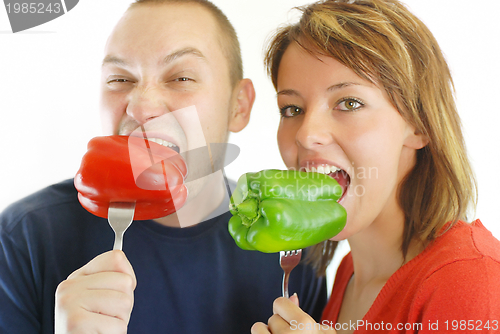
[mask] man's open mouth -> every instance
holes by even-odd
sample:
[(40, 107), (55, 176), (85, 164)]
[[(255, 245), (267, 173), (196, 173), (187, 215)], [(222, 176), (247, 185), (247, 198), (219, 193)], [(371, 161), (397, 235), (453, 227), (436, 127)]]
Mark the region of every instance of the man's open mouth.
[(149, 141), (154, 142), (161, 145), (172, 149), (178, 153), (180, 153), (180, 150), (178, 146), (170, 142), (160, 138), (153, 138), (147, 137), (146, 139)]

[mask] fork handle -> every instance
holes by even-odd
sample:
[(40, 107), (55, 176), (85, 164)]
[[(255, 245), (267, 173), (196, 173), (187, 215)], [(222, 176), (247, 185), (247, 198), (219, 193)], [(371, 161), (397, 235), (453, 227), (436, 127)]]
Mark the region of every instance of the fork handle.
[(122, 250), (123, 242), (123, 233), (116, 233), (115, 231), (115, 239), (114, 243), (113, 250)]
[(290, 273), (289, 272), (285, 272), (283, 275), (282, 292), (283, 297), (288, 298), (289, 298), (289, 294), (288, 285), (289, 277)]

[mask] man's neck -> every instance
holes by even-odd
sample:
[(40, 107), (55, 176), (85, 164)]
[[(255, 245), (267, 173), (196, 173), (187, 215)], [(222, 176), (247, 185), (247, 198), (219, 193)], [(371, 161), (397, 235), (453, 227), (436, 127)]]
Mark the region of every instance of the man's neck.
[(183, 228), (195, 225), (207, 219), (212, 218), (211, 215), (222, 203), (228, 194), (226, 194), (226, 188), (224, 185), (224, 179), (221, 172), (219, 171), (206, 177), (200, 190), (193, 198), (190, 198), (188, 193), (188, 198), (183, 207), (176, 212), (168, 216), (157, 219), (155, 221), (163, 225), (171, 227), (179, 227)]

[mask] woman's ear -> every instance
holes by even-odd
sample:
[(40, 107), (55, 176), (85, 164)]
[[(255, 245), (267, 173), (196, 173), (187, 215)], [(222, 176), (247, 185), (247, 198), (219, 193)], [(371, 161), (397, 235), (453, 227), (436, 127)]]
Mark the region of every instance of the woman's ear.
[(408, 134), (403, 144), (407, 147), (412, 148), (416, 150), (420, 149), (426, 146), (429, 142), (429, 138), (425, 135), (419, 131), (414, 128), (413, 126), (409, 126), (407, 132), (408, 130)]
[(255, 90), (252, 81), (249, 79), (242, 79), (238, 84), (234, 91), (235, 97), (233, 104), (233, 109), (229, 116), (229, 124), (228, 129), (232, 132), (238, 132), (245, 128), (249, 121), (251, 111), (255, 98)]

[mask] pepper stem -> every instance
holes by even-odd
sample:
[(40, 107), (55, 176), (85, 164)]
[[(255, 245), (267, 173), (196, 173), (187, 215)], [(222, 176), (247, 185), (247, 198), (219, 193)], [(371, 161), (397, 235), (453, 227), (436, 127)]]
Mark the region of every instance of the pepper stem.
[(236, 206), (239, 215), (242, 220), (242, 224), (246, 226), (246, 227), (250, 227), (256, 221), (260, 218), (259, 205), (259, 201), (255, 198), (247, 198), (246, 200)]

